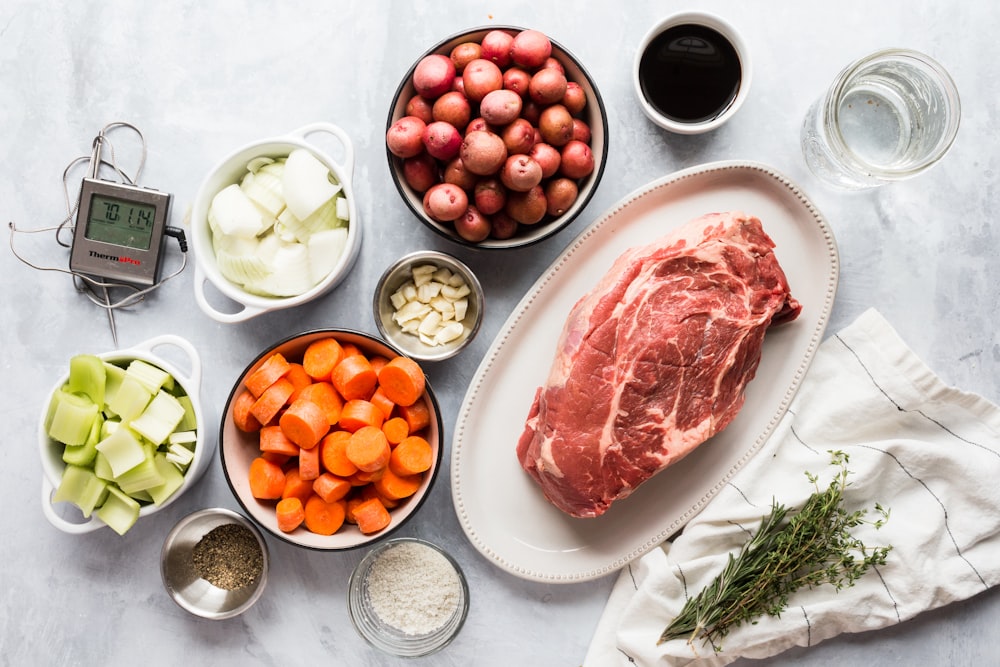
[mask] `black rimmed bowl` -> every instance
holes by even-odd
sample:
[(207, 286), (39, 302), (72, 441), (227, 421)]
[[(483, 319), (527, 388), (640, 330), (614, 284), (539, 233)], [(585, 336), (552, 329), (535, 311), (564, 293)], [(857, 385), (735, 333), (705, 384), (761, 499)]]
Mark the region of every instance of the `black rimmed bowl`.
[(399, 349), (370, 334), (346, 329), (329, 328), (313, 330), (294, 335), (268, 347), (251, 362), (237, 380), (226, 403), (219, 432), (219, 449), (222, 466), (227, 482), (237, 501), (250, 518), (267, 533), (290, 544), (319, 551), (337, 551), (372, 545), (391, 535), (411, 519), (425, 501), (441, 468), (443, 445), (443, 426), (438, 403), (428, 380), (422, 399), (429, 412), (429, 424), (417, 433), (430, 443), (433, 455), (431, 468), (424, 473), (419, 487), (414, 494), (401, 500), (390, 511), (391, 522), (382, 530), (369, 534), (362, 533), (355, 524), (347, 521), (333, 535), (319, 535), (301, 526), (290, 532), (285, 532), (278, 528), (274, 500), (259, 500), (252, 495), (249, 480), (249, 469), (252, 461), (260, 455), (259, 438), (257, 432), (245, 432), (237, 427), (234, 418), (234, 403), (245, 388), (245, 379), (277, 352), (290, 362), (301, 362), (306, 349), (312, 342), (333, 336), (341, 345), (352, 344), (369, 357), (378, 356), (389, 359), (404, 355)]
[[(523, 247), (540, 242), (556, 234), (577, 218), (592, 198), (602, 177), (607, 160), (609, 130), (605, 105), (595, 82), (579, 60), (567, 49), (549, 36), (552, 47), (552, 56), (562, 65), (568, 80), (580, 85), (586, 96), (586, 105), (579, 117), (588, 124), (591, 134), (589, 145), (594, 158), (594, 170), (587, 176), (577, 181), (578, 195), (574, 203), (563, 214), (556, 216), (546, 215), (541, 221), (531, 225), (521, 225), (512, 237), (504, 239), (490, 238), (476, 242), (461, 237), (451, 222), (439, 222), (428, 215), (423, 208), (423, 195), (408, 184), (403, 174), (403, 161), (386, 149), (390, 172), (396, 187), (405, 204), (420, 221), (436, 233), (454, 242), (468, 246), (487, 249), (505, 249)], [(497, 29), (516, 35), (527, 28), (506, 25), (475, 27), (453, 35), (437, 43), (418, 57), (402, 78), (392, 100), (386, 125), (386, 132), (398, 120), (406, 115), (407, 102), (414, 96), (413, 73), (421, 59), (432, 54), (449, 55), (456, 46), (469, 41), (479, 42), (488, 33)], [(472, 118), (476, 116), (474, 106)]]

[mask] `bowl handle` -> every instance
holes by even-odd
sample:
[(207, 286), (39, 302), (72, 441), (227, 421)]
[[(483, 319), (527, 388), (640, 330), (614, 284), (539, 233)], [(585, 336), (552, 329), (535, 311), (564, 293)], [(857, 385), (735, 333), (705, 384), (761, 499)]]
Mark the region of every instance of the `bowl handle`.
[(245, 321), (265, 312), (265, 309), (254, 308), (241, 303), (242, 309), (233, 313), (226, 313), (218, 310), (208, 303), (205, 293), (205, 285), (209, 283), (208, 278), (197, 264), (195, 270), (194, 285), (195, 299), (200, 309), (211, 318), (222, 323), (235, 323)]
[(105, 526), (106, 524), (95, 516), (92, 515), (88, 521), (80, 523), (76, 523), (65, 520), (56, 513), (52, 505), (52, 496), (54, 488), (47, 478), (43, 477), (42, 484), (42, 507), (43, 513), (49, 522), (55, 527), (67, 533), (76, 534), (82, 534), (92, 532)]
[(155, 348), (161, 346), (174, 346), (186, 354), (191, 368), (189, 376), (178, 378), (184, 386), (192, 400), (196, 400), (200, 390), (202, 370), (198, 352), (190, 342), (179, 336), (171, 334), (165, 334), (148, 339), (132, 347), (131, 350), (152, 353)]
[(302, 138), (304, 141), (310, 134), (319, 133), (326, 133), (332, 135), (340, 142), (343, 147), (343, 162), (338, 164), (350, 180), (353, 180), (354, 158), (354, 151), (352, 142), (346, 133), (339, 127), (333, 124), (325, 122), (318, 122), (312, 124), (306, 125), (291, 132), (290, 135)]

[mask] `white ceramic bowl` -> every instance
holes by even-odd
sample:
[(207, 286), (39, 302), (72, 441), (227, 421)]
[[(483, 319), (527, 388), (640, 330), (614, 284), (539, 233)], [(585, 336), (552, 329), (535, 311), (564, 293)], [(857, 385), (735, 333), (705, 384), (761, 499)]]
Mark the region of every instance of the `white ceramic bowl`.
[[(191, 217), (192, 241), (196, 263), (194, 287), (196, 301), (203, 312), (217, 321), (226, 323), (241, 322), (270, 311), (294, 307), (316, 299), (337, 286), (349, 273), (360, 251), (362, 228), (352, 186), (354, 154), (352, 141), (342, 129), (329, 123), (315, 123), (299, 128), (286, 135), (252, 142), (228, 155), (212, 168), (199, 187), (193, 203)], [(325, 279), (306, 292), (293, 297), (269, 297), (252, 294), (223, 276), (216, 263), (207, 216), (213, 198), (219, 191), (236, 182), (245, 174), (248, 161), (258, 157), (287, 157), (294, 149), (307, 149), (326, 166), (342, 185), (349, 210), (348, 240), (340, 259)], [(342, 146), (342, 155), (339, 162), (307, 138), (315, 134), (332, 135)], [(224, 304), (217, 299), (212, 300), (206, 290), (208, 284), (239, 307), (231, 312), (223, 309)]]
[[(187, 339), (172, 335), (164, 335), (150, 339), (131, 348), (96, 355), (110, 363), (123, 364), (135, 359), (150, 363), (171, 374), (191, 399), (198, 426), (194, 457), (189, 467), (182, 485), (172, 496), (159, 506), (151, 504), (143, 505), (139, 514), (139, 521), (168, 507), (190, 489), (201, 477), (210, 465), (214, 443), (206, 437), (208, 426), (205, 421), (199, 398), (202, 369), (199, 354)], [(95, 515), (85, 520), (79, 511), (67, 503), (52, 503), (52, 494), (59, 484), (66, 466), (62, 458), (64, 446), (48, 436), (45, 426), (45, 420), (48, 402), (45, 403), (38, 427), (40, 454), (44, 474), (42, 482), (42, 509), (46, 517), (52, 525), (67, 533), (78, 534), (94, 531), (107, 525)], [(153, 352), (160, 346), (177, 348), (186, 355), (191, 368), (190, 372), (184, 372)], [(68, 371), (53, 386), (46, 399), (66, 383), (69, 376)]]
[[(262, 594), (266, 586), (269, 566), (269, 551), (265, 540), (258, 527), (238, 513), (224, 508), (208, 508), (191, 513), (179, 521), (168, 534), (161, 549), (161, 578), (166, 591), (178, 606), (197, 616), (213, 620), (227, 619), (241, 614), (253, 606)], [(228, 590), (214, 585), (199, 575), (194, 566), (192, 555), (199, 541), (215, 528), (230, 524), (237, 524), (249, 530), (255, 538), (261, 554), (261, 573), (251, 584), (234, 590)]]
[(282, 532), (278, 527), (275, 512), (275, 501), (260, 501), (251, 494), (248, 476), (250, 464), (259, 454), (259, 439), (256, 433), (245, 433), (236, 427), (233, 418), (233, 404), (237, 396), (244, 388), (244, 379), (277, 351), (289, 361), (301, 361), (303, 353), (311, 342), (332, 336), (342, 343), (352, 343), (369, 356), (380, 355), (389, 358), (401, 355), (401, 351), (369, 334), (341, 329), (319, 329), (298, 334), (270, 346), (254, 359), (240, 375), (228, 398), (221, 422), (219, 435), (221, 464), (228, 484), (236, 499), (252, 520), (273, 536), (291, 544), (316, 550), (329, 551), (345, 550), (373, 544), (392, 534), (407, 522), (423, 504), (440, 470), (443, 450), (443, 426), (438, 403), (428, 380), (423, 398), (430, 412), (430, 425), (420, 433), (430, 443), (433, 453), (433, 466), (425, 472), (419, 489), (390, 512), (392, 520), (390, 525), (381, 531), (368, 535), (361, 533), (357, 526), (346, 522), (340, 530), (329, 536), (314, 534), (302, 526), (289, 533)]
[[(635, 94), (645, 115), (657, 125), (673, 133), (688, 135), (700, 134), (714, 130), (732, 118), (743, 104), (749, 94), (752, 80), (752, 65), (748, 47), (741, 35), (729, 22), (713, 14), (697, 11), (687, 11), (667, 16), (651, 28), (641, 40), (635, 54), (632, 77)], [(707, 27), (717, 32), (727, 39), (735, 49), (740, 62), (741, 79), (736, 96), (724, 110), (713, 118), (698, 122), (680, 122), (666, 116), (656, 109), (646, 98), (643, 92), (639, 74), (640, 63), (644, 53), (652, 41), (663, 32), (672, 27), (686, 24)]]
[[(418, 251), (402, 257), (385, 270), (376, 287), (373, 302), (374, 318), (381, 335), (403, 351), (407, 356), (424, 361), (438, 361), (452, 357), (466, 347), (475, 337), (481, 325), (485, 304), (485, 298), (480, 282), (469, 267), (451, 255), (434, 251)], [(416, 335), (404, 332), (393, 318), (395, 310), (389, 297), (412, 277), (412, 267), (428, 264), (447, 269), (461, 276), (470, 290), (468, 297), (468, 310), (463, 321), (465, 332), (460, 338), (444, 344), (435, 345), (426, 344)]]
[[(463, 245), (487, 249), (502, 249), (528, 246), (550, 237), (569, 225), (583, 210), (592, 198), (602, 177), (607, 160), (609, 133), (607, 115), (603, 100), (594, 81), (574, 55), (550, 37), (553, 55), (563, 66), (568, 80), (578, 83), (586, 94), (587, 104), (582, 117), (592, 129), (590, 147), (594, 157), (594, 171), (578, 183), (578, 197), (572, 206), (562, 215), (554, 218), (549, 216), (533, 226), (522, 225), (519, 232), (511, 238), (503, 240), (489, 238), (477, 243), (468, 241), (459, 236), (451, 223), (441, 223), (428, 216), (422, 207), (423, 196), (408, 185), (402, 174), (402, 161), (386, 149), (391, 175), (398, 191), (406, 205), (426, 226), (443, 237)], [(414, 94), (412, 76), (417, 64), (424, 57), (431, 54), (449, 54), (455, 46), (468, 41), (479, 41), (491, 30), (504, 30), (512, 34), (525, 30), (521, 27), (501, 25), (469, 29), (447, 38), (433, 46), (416, 59), (401, 81), (392, 100), (386, 125), (386, 132), (395, 121), (404, 116), (407, 102)]]

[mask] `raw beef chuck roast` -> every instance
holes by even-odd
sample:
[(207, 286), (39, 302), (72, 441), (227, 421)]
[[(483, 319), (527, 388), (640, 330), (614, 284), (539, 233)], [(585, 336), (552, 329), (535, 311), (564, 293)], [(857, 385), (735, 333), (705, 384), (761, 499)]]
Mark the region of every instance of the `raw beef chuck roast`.
[(769, 326), (795, 319), (801, 310), (773, 253), (774, 244), (757, 218), (736, 212), (710, 214), (691, 221), (648, 246), (632, 248), (619, 257), (601, 281), (572, 308), (557, 345), (556, 357), (545, 385), (538, 389), (516, 451), (522, 467), (539, 483), (550, 502), (574, 517), (594, 517), (603, 514), (613, 501), (626, 497), (642, 482), (677, 461), (730, 423), (744, 403), (744, 390), (758, 367), (764, 335)]

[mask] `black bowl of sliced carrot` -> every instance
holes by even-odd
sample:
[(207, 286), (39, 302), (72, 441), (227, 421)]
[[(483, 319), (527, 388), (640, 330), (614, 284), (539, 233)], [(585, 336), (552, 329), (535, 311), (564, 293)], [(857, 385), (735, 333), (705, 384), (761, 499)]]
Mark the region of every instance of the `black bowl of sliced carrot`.
[(365, 333), (341, 329), (321, 329), (298, 334), (270, 346), (247, 366), (230, 393), (220, 428), (219, 449), (224, 474), (237, 501), (259, 526), (287, 543), (318, 550), (344, 550), (372, 544), (395, 532), (420, 508), (441, 468), (443, 431), (438, 403), (420, 365), (386, 342)]

